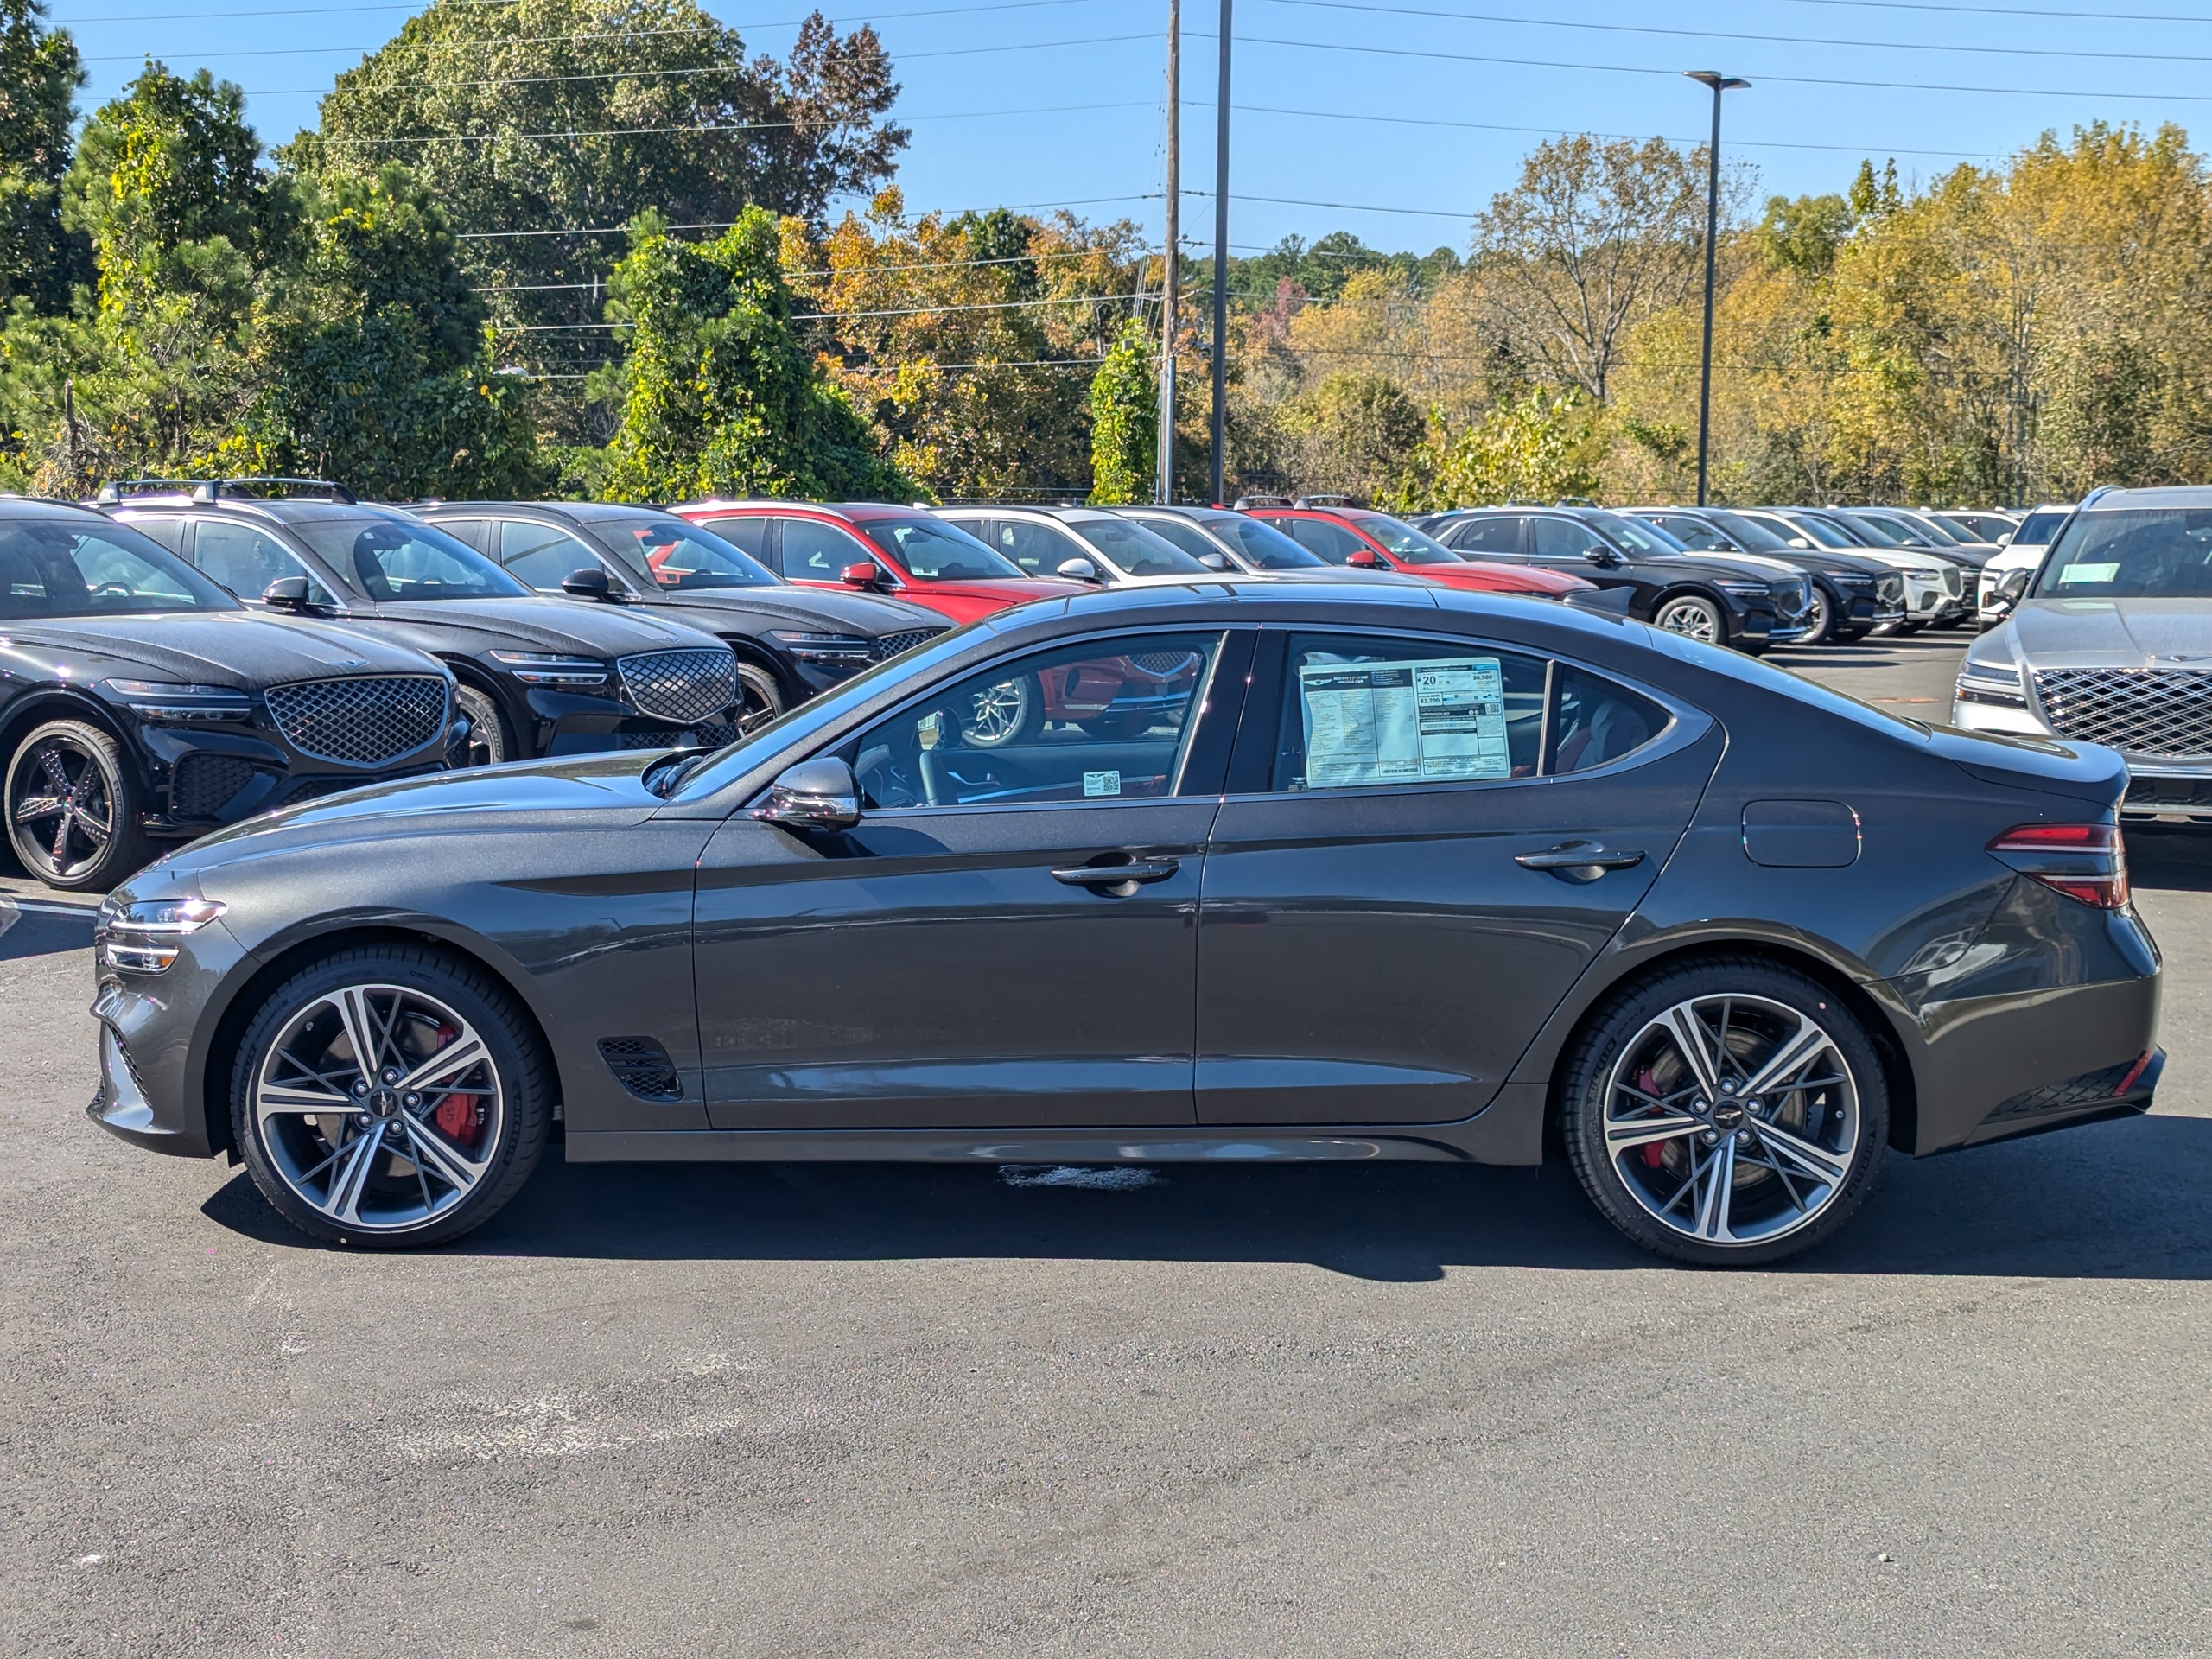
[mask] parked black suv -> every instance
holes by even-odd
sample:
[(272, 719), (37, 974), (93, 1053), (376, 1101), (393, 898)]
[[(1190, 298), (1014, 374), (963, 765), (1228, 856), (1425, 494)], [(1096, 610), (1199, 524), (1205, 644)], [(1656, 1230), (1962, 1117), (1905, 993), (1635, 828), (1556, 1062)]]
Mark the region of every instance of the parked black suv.
[(620, 504), (469, 502), (422, 504), (413, 511), (502, 563), (511, 574), (534, 589), (648, 610), (715, 634), (735, 652), (745, 717), (777, 713), (819, 694), (852, 674), (947, 630), (946, 619), (935, 611), (883, 595), (792, 584), (756, 557), (766, 519), (727, 519), (709, 530), (658, 508)]
[(1605, 589), (1627, 591), (1630, 615), (1669, 631), (1755, 654), (1800, 638), (1806, 632), (1814, 595), (1809, 576), (1764, 561), (1692, 554), (1663, 531), (1643, 521), (1596, 508), (1464, 508), (1418, 518), (1414, 525), (1465, 557), (1541, 566), (1582, 576)]
[(0, 674), (0, 741), (9, 839), (29, 873), (57, 889), (105, 889), (134, 873), (155, 855), (157, 842), (189, 839), (247, 816), (335, 790), (442, 768), (461, 736), (451, 675), (437, 662), (409, 647), (325, 624), (285, 622), (250, 613), (228, 593), (134, 530), (72, 504), (21, 498), (0, 500), (0, 628), (5, 628), (6, 671)]
[(1749, 555), (1806, 571), (1814, 582), (1814, 611), (1798, 644), (1849, 643), (1863, 638), (1878, 626), (1905, 620), (1903, 575), (1879, 561), (1818, 548), (1796, 548), (1766, 525), (1725, 509), (1669, 507), (1623, 508), (1624, 512), (1657, 525), (1694, 553)]
[(144, 496), (115, 489), (110, 513), (168, 546), (226, 589), (257, 607), (292, 615), (332, 619), (430, 653), (454, 671), (461, 710), (471, 722), (467, 761), (480, 764), (562, 753), (731, 741), (740, 713), (734, 661), (720, 642), (667, 617), (597, 610), (537, 594), (450, 535), (397, 508), (359, 503), (337, 486), (314, 486), (321, 498), (249, 496), (257, 482), (221, 482)]

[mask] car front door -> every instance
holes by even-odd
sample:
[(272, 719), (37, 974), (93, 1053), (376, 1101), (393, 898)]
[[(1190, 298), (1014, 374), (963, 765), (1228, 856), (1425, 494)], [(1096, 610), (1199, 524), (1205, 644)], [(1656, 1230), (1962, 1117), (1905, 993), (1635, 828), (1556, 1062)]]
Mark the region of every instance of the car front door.
[[(855, 768), (863, 816), (845, 831), (790, 830), (738, 812), (715, 834), (700, 866), (695, 978), (711, 1121), (715, 1128), (796, 1129), (1187, 1125), (1192, 1123), (1197, 915), (1203, 860), (1249, 658), (1249, 632), (1125, 631), (1031, 652), (934, 688), (829, 750)], [(1110, 715), (1095, 712), (1117, 683), (1131, 690)]]
[(531, 520), (497, 520), (487, 532), (491, 555), (523, 584), (543, 593), (560, 593), (563, 581), (580, 570), (599, 569), (607, 575), (610, 587), (620, 593), (632, 585), (592, 548), (563, 528)]
[(1605, 537), (1582, 522), (1565, 516), (1532, 515), (1529, 523), (1529, 549), (1532, 563), (1582, 577), (1602, 588), (1629, 588), (1640, 614), (1657, 591), (1618, 560), (1611, 565), (1593, 562), (1588, 556), (1592, 549), (1609, 551)]
[(189, 558), (204, 574), (244, 600), (257, 604), (270, 583), (285, 577), (304, 576), (308, 582), (308, 602), (322, 608), (334, 608), (338, 602), (320, 575), (270, 534), (241, 522), (202, 518), (195, 521)]
[(1220, 1125), (1429, 1123), (1469, 1118), (1491, 1102), (1535, 1034), (1639, 902), (1675, 847), (1719, 759), (1721, 735), (1711, 721), (1581, 666), (1486, 641), (1362, 632), (1268, 632), (1263, 639), (1224, 806), (1213, 830), (1198, 929), (1198, 1100), (1200, 1122)]

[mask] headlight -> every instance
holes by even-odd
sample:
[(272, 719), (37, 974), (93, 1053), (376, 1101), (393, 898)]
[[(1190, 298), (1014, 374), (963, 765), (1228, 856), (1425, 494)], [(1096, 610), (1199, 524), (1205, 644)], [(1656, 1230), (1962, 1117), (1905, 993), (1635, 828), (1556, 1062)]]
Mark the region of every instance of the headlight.
[(1772, 597), (1771, 590), (1767, 584), (1761, 582), (1720, 581), (1713, 584), (1721, 591), (1738, 599), (1750, 600), (1760, 600)]
[(155, 974), (167, 970), (179, 955), (181, 939), (220, 918), (226, 907), (219, 901), (200, 899), (138, 900), (124, 905), (112, 896), (101, 904), (94, 934), (99, 959), (107, 967), (131, 972)]
[(567, 688), (586, 688), (605, 684), (611, 672), (605, 662), (586, 658), (512, 652), (493, 651), (489, 655), (524, 683)]
[(99, 683), (99, 689), (124, 703), (141, 719), (154, 721), (242, 721), (251, 718), (251, 704), (245, 694), (232, 688), (152, 681), (114, 679)]
[(847, 666), (866, 664), (871, 658), (871, 641), (862, 637), (791, 631), (772, 631), (770, 637), (785, 647), (798, 661), (826, 665)]
[(2018, 666), (1968, 660), (1962, 666), (1956, 678), (1955, 695), (1959, 701), (2024, 709), (2028, 703)]

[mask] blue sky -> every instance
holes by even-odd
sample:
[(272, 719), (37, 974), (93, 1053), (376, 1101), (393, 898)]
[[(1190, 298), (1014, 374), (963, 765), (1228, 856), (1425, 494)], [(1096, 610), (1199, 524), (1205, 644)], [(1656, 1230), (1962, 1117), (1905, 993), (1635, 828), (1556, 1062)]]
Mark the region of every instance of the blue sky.
[[(1755, 82), (1729, 97), (1724, 150), (1756, 166), (1759, 194), (1841, 188), (1865, 155), (1920, 178), (2094, 119), (2212, 129), (2212, 0), (2037, 0), (2027, 8), (1904, 0), (1583, 0), (1565, 6), (1535, 0), (1236, 0), (1231, 237), (1240, 251), (1348, 227), (1380, 247), (1465, 246), (1468, 216), (1514, 180), (1523, 152), (1546, 135), (1579, 130), (1698, 141), (1709, 118), (1709, 94), (1677, 72), (1713, 67)], [(1132, 217), (1159, 234), (1166, 0), (866, 0), (823, 9), (842, 28), (872, 21), (887, 43), (904, 88), (898, 111), (914, 130), (899, 179), (916, 209), (1071, 203), (1087, 218)], [(415, 7), (359, 3), (279, 8), (268, 0), (50, 0), (52, 18), (74, 31), (92, 77), (85, 107), (113, 93), (149, 52), (184, 72), (203, 66), (246, 88), (250, 114), (267, 143), (312, 124), (317, 99), (336, 73), (391, 36)], [(1211, 188), (1217, 0), (1185, 0), (1185, 186)], [(754, 51), (787, 52), (806, 0), (709, 0)], [(1211, 239), (1211, 205), (1194, 197), (1184, 207), (1185, 238)]]

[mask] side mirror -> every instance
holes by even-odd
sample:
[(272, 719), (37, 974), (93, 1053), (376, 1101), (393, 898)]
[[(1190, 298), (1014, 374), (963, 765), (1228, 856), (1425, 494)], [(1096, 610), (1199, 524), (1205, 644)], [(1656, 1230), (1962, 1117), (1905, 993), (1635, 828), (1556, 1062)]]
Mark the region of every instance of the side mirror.
[(1997, 537), (1995, 544), (2000, 548), (2009, 545), (2013, 540), (2017, 532), (2013, 531), (2006, 531), (2002, 533)]
[(1603, 546), (1593, 546), (1585, 550), (1583, 556), (1588, 562), (1601, 568), (1611, 569), (1618, 567), (1624, 562), (1620, 555), (1610, 548)]
[(1103, 586), (1104, 579), (1103, 574), (1094, 562), (1084, 556), (1070, 557), (1057, 567), (1055, 574), (1061, 578)]
[(309, 582), (307, 577), (301, 575), (279, 577), (269, 584), (261, 595), (263, 602), (273, 609), (305, 613), (312, 609)]
[(1352, 551), (1345, 561), (1349, 568), (1373, 570), (1386, 570), (1389, 569), (1389, 562), (1380, 554), (1370, 549), (1362, 548)]
[(603, 569), (594, 566), (576, 569), (563, 579), (561, 587), (564, 593), (577, 598), (604, 602), (611, 600), (613, 596), (609, 578)]
[(1234, 574), (1236, 568), (1226, 554), (1215, 551), (1198, 555), (1199, 563), (1211, 571), (1225, 574)]
[(862, 588), (874, 589), (881, 583), (881, 573), (873, 562), (862, 560), (844, 567), (840, 573), (840, 582), (846, 585)]
[(1800, 537), (1794, 537), (1787, 539), (1787, 545), (1794, 549), (1809, 550), (1812, 544), (1808, 539)]
[(849, 764), (836, 757), (819, 757), (790, 766), (772, 782), (763, 803), (750, 813), (754, 819), (797, 830), (842, 830), (854, 826), (861, 818), (857, 782)]

